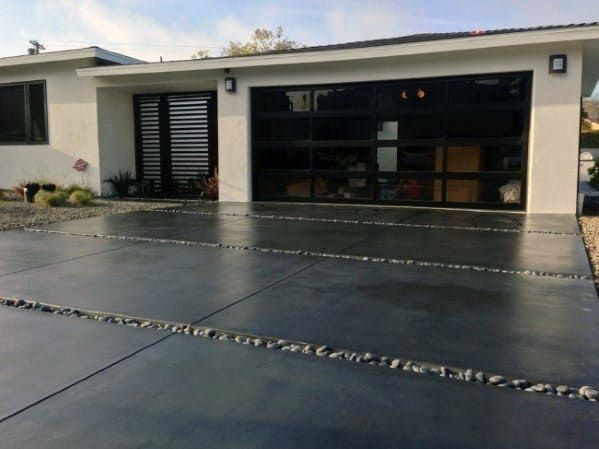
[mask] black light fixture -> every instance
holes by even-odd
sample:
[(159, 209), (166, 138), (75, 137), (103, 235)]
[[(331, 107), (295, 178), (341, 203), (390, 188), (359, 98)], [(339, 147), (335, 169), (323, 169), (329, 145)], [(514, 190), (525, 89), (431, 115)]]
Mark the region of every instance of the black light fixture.
[(226, 77), (224, 83), (226, 93), (227, 92), (233, 93), (236, 92), (236, 79), (233, 77)]
[(567, 73), (567, 54), (555, 54), (554, 55), (550, 55), (549, 60), (549, 73)]

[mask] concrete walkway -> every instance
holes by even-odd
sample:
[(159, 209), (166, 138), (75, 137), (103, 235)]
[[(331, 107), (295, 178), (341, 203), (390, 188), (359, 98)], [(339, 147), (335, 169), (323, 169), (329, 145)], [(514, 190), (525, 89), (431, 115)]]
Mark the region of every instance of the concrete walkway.
[[(599, 305), (575, 217), (374, 207), (223, 203), (94, 218), (40, 227), (29, 231), (0, 232), (0, 296), (47, 304), (46, 312), (0, 306), (0, 321), (0, 430), (4, 447), (94, 447), (404, 447), (593, 448), (599, 436), (599, 402), (556, 395), (555, 386), (599, 385)], [(214, 340), (149, 328), (141, 328), (51, 314), (63, 308), (77, 309), (75, 316), (100, 314), (135, 318), (132, 323), (186, 323), (268, 341), (289, 340), (271, 349), (246, 344), (245, 337)], [(469, 368), (488, 377), (494, 374), (553, 386), (536, 393), (457, 379)], [(334, 360), (336, 348), (357, 354), (376, 354), (377, 365), (352, 360)], [(389, 368), (391, 360), (413, 361), (423, 367), (420, 372)], [(312, 351), (294, 352), (294, 341), (324, 351), (332, 357), (317, 357)], [(434, 375), (442, 367), (454, 367), (455, 379)]]

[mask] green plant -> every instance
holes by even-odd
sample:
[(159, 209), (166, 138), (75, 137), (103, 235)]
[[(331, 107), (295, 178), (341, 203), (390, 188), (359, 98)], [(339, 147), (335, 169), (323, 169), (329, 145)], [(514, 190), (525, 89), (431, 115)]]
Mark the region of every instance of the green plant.
[(86, 186), (74, 183), (73, 183), (69, 185), (64, 189), (66, 191), (69, 196), (75, 191), (85, 191), (85, 192), (89, 193), (89, 195), (93, 197), (94, 195), (94, 191), (90, 188)]
[(588, 173), (590, 176), (589, 184), (595, 188), (599, 188), (599, 160), (596, 160), (594, 164), (591, 168), (588, 169)]
[(118, 196), (128, 196), (130, 187), (133, 183), (134, 179), (130, 170), (126, 170), (124, 171), (119, 171), (119, 173), (105, 180), (104, 182), (110, 183), (116, 191)]
[(67, 199), (67, 193), (62, 190), (58, 190), (54, 192), (50, 192), (41, 190), (36, 194), (34, 199), (35, 203), (50, 207), (55, 207), (64, 205)]
[(199, 178), (199, 184), (200, 198), (208, 200), (218, 200), (218, 185), (219, 183), (218, 174), (211, 177), (206, 176)]
[(75, 190), (70, 193), (68, 198), (68, 202), (73, 205), (78, 206), (85, 206), (91, 203), (93, 197), (91, 193), (87, 190)]

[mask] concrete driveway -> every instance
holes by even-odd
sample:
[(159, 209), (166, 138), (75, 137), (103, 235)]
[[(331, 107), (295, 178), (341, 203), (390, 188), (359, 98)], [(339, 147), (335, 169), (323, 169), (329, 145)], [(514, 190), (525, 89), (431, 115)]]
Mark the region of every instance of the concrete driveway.
[(130, 447), (342, 447), (456, 447), (533, 448), (595, 447), (599, 436), (599, 406), (591, 387), (599, 387), (599, 304), (575, 217), (374, 207), (220, 203), (101, 217), (0, 234), (0, 297), (9, 298), (0, 309), (0, 429), (3, 447)]

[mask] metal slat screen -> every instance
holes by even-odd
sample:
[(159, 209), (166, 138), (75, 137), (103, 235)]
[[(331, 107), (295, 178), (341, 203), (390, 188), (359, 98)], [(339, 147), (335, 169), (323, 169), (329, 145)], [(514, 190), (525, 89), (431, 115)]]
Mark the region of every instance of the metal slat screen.
[(141, 95), (135, 96), (138, 168), (142, 178), (153, 182), (154, 193), (177, 194), (192, 193), (193, 182), (203, 175), (211, 175), (216, 161), (213, 155), (216, 143), (214, 120), (214, 93), (185, 93), (154, 95)]

